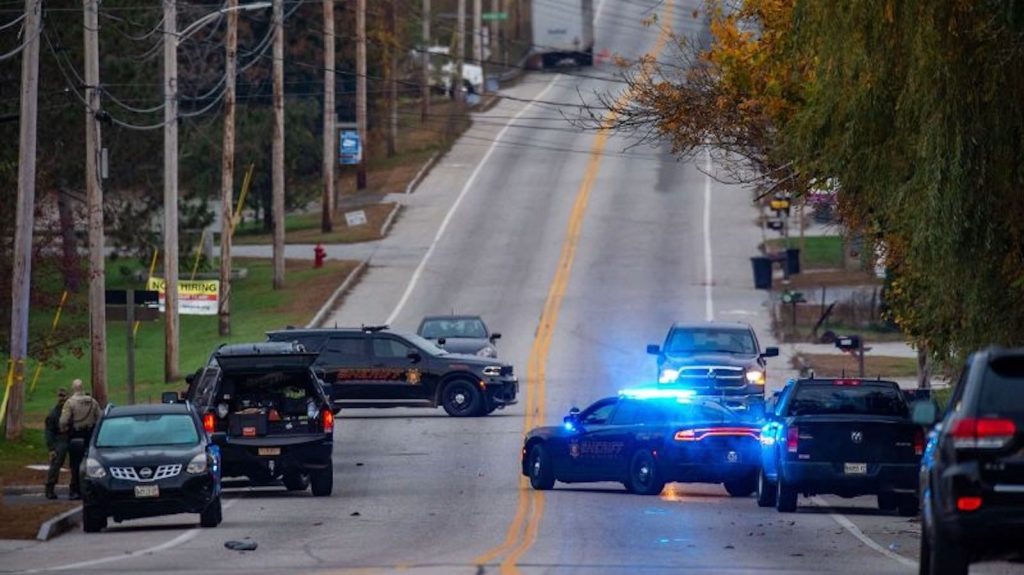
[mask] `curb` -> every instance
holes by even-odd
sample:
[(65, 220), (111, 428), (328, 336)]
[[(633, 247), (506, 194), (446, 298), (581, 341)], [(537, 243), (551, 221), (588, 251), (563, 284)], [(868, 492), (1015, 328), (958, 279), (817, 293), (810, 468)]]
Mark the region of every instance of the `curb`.
[(406, 187), (404, 194), (411, 194), (421, 182), (429, 171), (437, 162), (441, 156), (441, 152), (435, 152), (420, 169)]
[(358, 264), (356, 268), (348, 275), (342, 283), (332, 294), (309, 323), (304, 327), (309, 328), (317, 327), (325, 320), (327, 315), (334, 309), (341, 297), (362, 274), (366, 269), (368, 262), (365, 260)]
[(41, 525), (36, 537), (40, 541), (46, 541), (70, 530), (81, 523), (82, 507), (79, 506), (48, 520)]
[(395, 218), (402, 207), (402, 204), (396, 202), (381, 227), (379, 233), (382, 240), (387, 235), (393, 223)]

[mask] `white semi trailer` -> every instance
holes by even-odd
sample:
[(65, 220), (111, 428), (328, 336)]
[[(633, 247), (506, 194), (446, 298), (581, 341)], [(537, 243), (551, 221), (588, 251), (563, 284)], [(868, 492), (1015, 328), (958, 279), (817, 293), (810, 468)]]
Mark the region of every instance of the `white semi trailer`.
[(539, 64), (546, 68), (554, 66), (564, 60), (571, 59), (581, 66), (589, 66), (593, 64), (594, 39), (594, 0), (531, 0), (531, 11), (533, 54), (539, 57)]

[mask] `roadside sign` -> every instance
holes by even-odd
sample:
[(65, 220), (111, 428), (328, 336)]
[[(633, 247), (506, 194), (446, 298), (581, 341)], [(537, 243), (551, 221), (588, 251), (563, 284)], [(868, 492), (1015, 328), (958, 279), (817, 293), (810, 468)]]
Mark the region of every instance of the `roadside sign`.
[(361, 139), (358, 131), (350, 129), (343, 129), (339, 141), (339, 163), (342, 165), (355, 165), (361, 162), (362, 149), (361, 148)]
[(481, 15), (481, 19), (484, 21), (502, 21), (508, 19), (508, 12), (483, 12)]
[[(217, 315), (218, 311), (219, 287), (219, 280), (180, 280), (178, 284), (178, 310), (180, 315)], [(165, 287), (166, 283), (163, 278), (154, 277), (147, 280), (147, 289), (159, 292), (159, 308), (161, 312), (165, 312)]]
[(360, 225), (365, 225), (368, 221), (364, 210), (357, 210), (345, 213), (346, 225), (349, 227)]

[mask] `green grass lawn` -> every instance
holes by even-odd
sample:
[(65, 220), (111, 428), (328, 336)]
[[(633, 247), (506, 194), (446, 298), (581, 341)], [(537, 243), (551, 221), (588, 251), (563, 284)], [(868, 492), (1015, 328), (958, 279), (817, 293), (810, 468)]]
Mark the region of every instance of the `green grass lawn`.
[[(843, 268), (843, 249), (842, 238), (838, 236), (805, 236), (805, 251), (801, 254), (803, 267), (807, 269)], [(766, 241), (766, 246), (769, 252), (783, 250), (787, 247), (785, 238), (777, 238)], [(789, 247), (798, 248), (800, 244), (799, 237), (790, 237), (789, 242)]]
[[(180, 315), (180, 374), (182, 378), (202, 365), (216, 346), (223, 342), (263, 341), (265, 331), (292, 325), (305, 325), (355, 266), (356, 262), (329, 260), (322, 268), (314, 269), (309, 261), (287, 261), (286, 289), (272, 290), (272, 269), (270, 260), (235, 259), (235, 267), (248, 269), (248, 277), (232, 282), (232, 334), (227, 337), (218, 336), (218, 317)], [(162, 391), (180, 390), (184, 383), (164, 384), (164, 325), (162, 321), (141, 323), (136, 338), (136, 397), (139, 402), (158, 401)], [(46, 412), (51, 407), (57, 387), (66, 387), (76, 377), (89, 382), (91, 358), (87, 348), (81, 355), (62, 354), (60, 368), (43, 367), (34, 393), (26, 397), (25, 427), (41, 428)], [(107, 322), (108, 393), (111, 403), (124, 403), (126, 396), (126, 323)], [(131, 287), (141, 289), (130, 276), (121, 273), (139, 265), (122, 261), (108, 264), (108, 289)], [(35, 366), (31, 361), (27, 366), (26, 387), (27, 392)], [(33, 314), (52, 320), (52, 310), (33, 310)], [(81, 313), (61, 321), (87, 321)], [(7, 357), (0, 357), (5, 366)], [(0, 450), (7, 450), (1, 441)]]

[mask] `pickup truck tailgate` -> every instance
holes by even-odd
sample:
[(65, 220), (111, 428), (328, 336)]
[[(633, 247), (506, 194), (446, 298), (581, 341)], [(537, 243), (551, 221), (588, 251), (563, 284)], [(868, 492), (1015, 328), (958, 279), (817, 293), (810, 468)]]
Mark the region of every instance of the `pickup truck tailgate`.
[(905, 463), (916, 462), (923, 446), (923, 438), (915, 425), (902, 418), (829, 415), (825, 416), (804, 416), (792, 418), (787, 426), (792, 434), (797, 435), (797, 450), (795, 459), (807, 461), (831, 462), (886, 463)]

